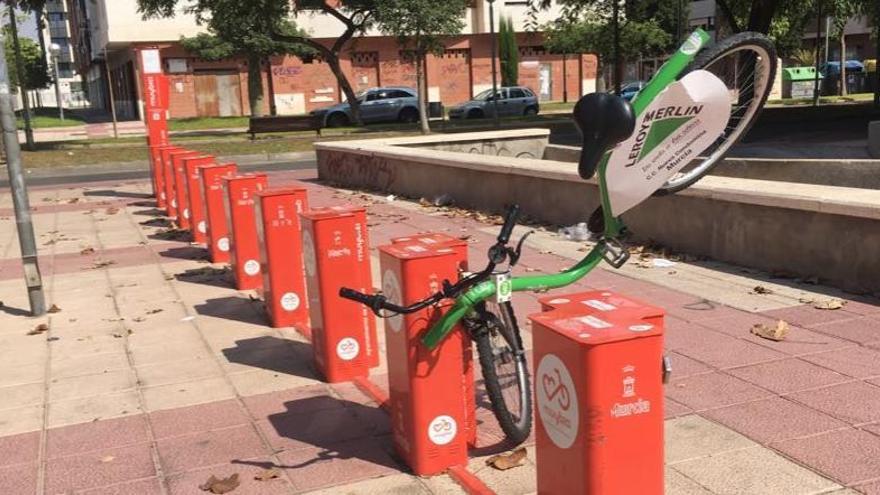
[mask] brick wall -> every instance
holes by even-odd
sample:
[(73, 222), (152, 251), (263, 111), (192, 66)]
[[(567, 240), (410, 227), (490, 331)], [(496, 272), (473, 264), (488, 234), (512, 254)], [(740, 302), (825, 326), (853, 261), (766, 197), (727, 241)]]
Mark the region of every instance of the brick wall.
[[(490, 36), (482, 34), (453, 37), (447, 41), (447, 48), (441, 55), (430, 55), (425, 63), (429, 100), (442, 102), (447, 106), (465, 101), (491, 85)], [(538, 94), (544, 93), (550, 101), (563, 100), (563, 83), (567, 88), (569, 101), (575, 100), (583, 93), (595, 90), (596, 65), (595, 56), (574, 54), (565, 57), (565, 82), (563, 82), (563, 56), (543, 51), (540, 34), (521, 34), (519, 41), (521, 51), (519, 77), (519, 84), (530, 88)], [(342, 101), (344, 97), (329, 66), (319, 58), (304, 61), (292, 56), (272, 57), (270, 70), (264, 72), (264, 90), (267, 96), (268, 111), (268, 73), (271, 73), (278, 114), (299, 114)], [(242, 60), (205, 61), (192, 57), (177, 44), (161, 46), (163, 60), (176, 59), (187, 59), (186, 72), (169, 74), (171, 79), (171, 118), (195, 117), (209, 109), (205, 99), (214, 95), (199, 94), (197, 86), (210, 94), (211, 81), (196, 82), (196, 78), (220, 75), (237, 74), (241, 101), (236, 109), (243, 115), (249, 115), (246, 62)], [(416, 87), (416, 72), (414, 63), (409, 60), (392, 37), (369, 37), (356, 40), (352, 50), (343, 51), (341, 65), (355, 91), (377, 86), (399, 86)]]

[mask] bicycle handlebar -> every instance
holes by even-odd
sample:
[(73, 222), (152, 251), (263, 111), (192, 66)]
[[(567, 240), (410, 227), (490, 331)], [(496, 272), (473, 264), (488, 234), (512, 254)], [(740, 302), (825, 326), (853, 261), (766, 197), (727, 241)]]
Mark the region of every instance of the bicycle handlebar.
[(506, 245), (509, 241), (510, 237), (515, 225), (520, 212), (520, 206), (515, 204), (508, 209), (504, 224), (497, 238), (498, 243)]

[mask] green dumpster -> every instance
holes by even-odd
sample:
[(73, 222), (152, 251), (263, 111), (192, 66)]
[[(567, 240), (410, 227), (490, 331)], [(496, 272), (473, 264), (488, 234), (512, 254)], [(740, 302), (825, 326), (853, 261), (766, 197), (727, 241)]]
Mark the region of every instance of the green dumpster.
[[(783, 98), (809, 98), (813, 96), (814, 84), (816, 76), (816, 69), (813, 67), (792, 67), (783, 69)], [(823, 79), (823, 76), (820, 72), (819, 79)]]

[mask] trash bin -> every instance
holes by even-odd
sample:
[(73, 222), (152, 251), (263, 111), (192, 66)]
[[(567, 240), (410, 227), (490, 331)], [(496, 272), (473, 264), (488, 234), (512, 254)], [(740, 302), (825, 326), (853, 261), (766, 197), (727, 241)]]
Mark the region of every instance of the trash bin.
[[(783, 98), (809, 98), (813, 97), (813, 93), (816, 75), (816, 71), (815, 67), (792, 67), (783, 69)], [(821, 80), (824, 76), (820, 73), (818, 77)]]
[[(860, 62), (856, 60), (846, 60), (846, 81), (848, 94), (857, 93), (866, 91), (865, 82), (865, 66)], [(822, 72), (826, 77), (823, 86), (822, 95), (836, 95), (840, 94), (840, 61), (836, 62), (829, 62), (822, 67)]]
[(866, 77), (867, 79), (866, 83), (866, 87), (868, 92), (875, 92), (876, 90), (877, 81), (876, 77), (877, 77), (878, 64), (876, 59), (869, 59), (864, 62)]
[(428, 102), (428, 118), (443, 118), (443, 106), (441, 102)]

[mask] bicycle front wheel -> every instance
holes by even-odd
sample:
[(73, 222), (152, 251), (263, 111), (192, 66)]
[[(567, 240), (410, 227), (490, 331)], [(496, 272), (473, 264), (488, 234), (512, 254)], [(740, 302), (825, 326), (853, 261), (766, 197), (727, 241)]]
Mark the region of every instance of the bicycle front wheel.
[(721, 136), (698, 158), (664, 184), (654, 195), (673, 194), (692, 185), (705, 175), (724, 158), (726, 154), (751, 128), (767, 100), (775, 79), (777, 68), (777, 55), (773, 44), (763, 33), (745, 32), (729, 37), (701, 52), (682, 74), (681, 77), (694, 70), (706, 70), (717, 76), (727, 85), (731, 98), (731, 116)]
[(485, 320), (485, 326), (476, 332), (475, 338), (485, 385), (495, 416), (507, 438), (515, 444), (521, 443), (527, 439), (531, 431), (532, 419), (532, 399), (526, 358), (519, 330), (511, 303), (507, 302), (496, 305), (487, 303), (485, 309), (480, 312)]

